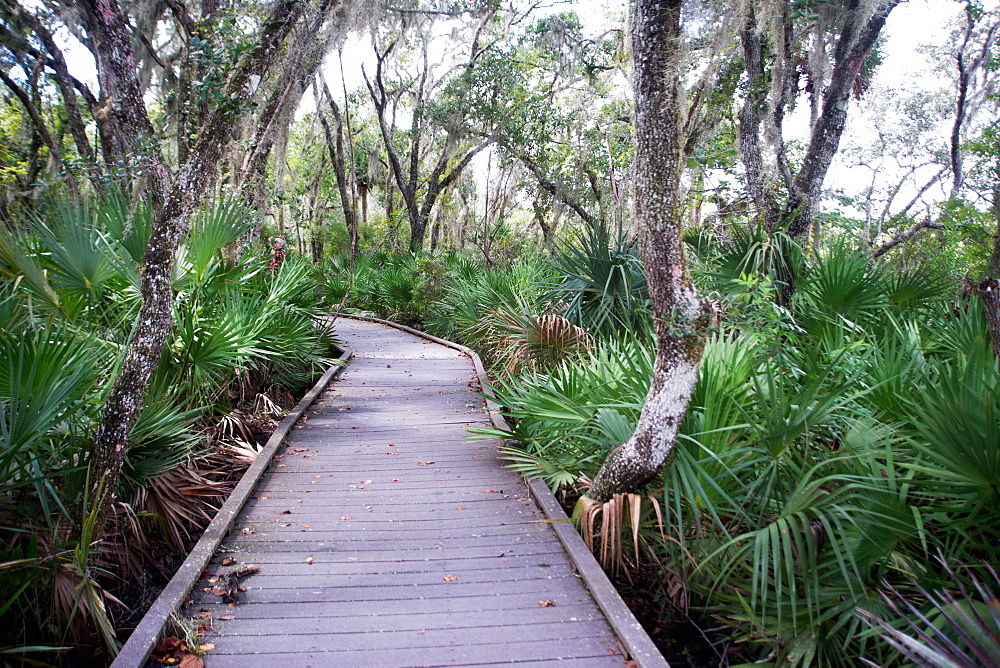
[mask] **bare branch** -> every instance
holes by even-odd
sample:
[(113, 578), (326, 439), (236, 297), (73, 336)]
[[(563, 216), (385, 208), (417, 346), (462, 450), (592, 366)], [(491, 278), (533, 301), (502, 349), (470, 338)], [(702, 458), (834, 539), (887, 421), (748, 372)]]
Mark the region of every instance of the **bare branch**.
[(878, 258), (896, 246), (909, 240), (921, 230), (926, 228), (935, 229), (945, 229), (942, 223), (933, 221), (928, 217), (910, 228), (898, 234), (892, 239), (873, 252), (872, 259)]

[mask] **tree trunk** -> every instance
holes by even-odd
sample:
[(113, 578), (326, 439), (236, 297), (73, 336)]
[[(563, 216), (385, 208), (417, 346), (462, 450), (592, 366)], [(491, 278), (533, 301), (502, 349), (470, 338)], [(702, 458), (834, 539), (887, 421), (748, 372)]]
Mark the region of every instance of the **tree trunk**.
[(983, 307), (987, 325), (995, 355), (1000, 365), (1000, 280), (1000, 222), (1000, 189), (994, 188), (992, 195), (992, 203), (991, 210), (995, 218), (996, 230), (994, 237), (993, 246), (987, 265), (987, 278), (976, 285), (969, 286), (971, 292), (975, 292), (979, 297)]
[(543, 206), (537, 198), (532, 203), (533, 212), (535, 220), (541, 230), (543, 239), (543, 247), (551, 254), (555, 254), (555, 228), (547, 222), (547, 207)]
[(847, 18), (838, 40), (830, 84), (825, 92), (822, 112), (812, 131), (808, 147), (800, 169), (794, 180), (784, 211), (785, 219), (789, 221), (788, 234), (794, 238), (803, 237), (809, 232), (827, 171), (838, 149), (847, 118), (850, 98), (861, 69), (878, 38), (889, 14), (902, 0), (883, 0), (862, 24), (864, 11), (868, 11), (865, 3), (851, 2), (851, 15)]
[(150, 167), (146, 170), (147, 191), (154, 217), (153, 229), (142, 263), (142, 303), (131, 340), (105, 405), (95, 436), (91, 467), (91, 505), (98, 515), (93, 534), (100, 535), (116, 494), (119, 476), (126, 457), (129, 434), (142, 404), (148, 382), (162, 352), (171, 325), (173, 304), (172, 271), (177, 247), (230, 140), (233, 123), (249, 108), (243, 102), (251, 75), (264, 75), (272, 66), (287, 35), (306, 10), (328, 11), (330, 7), (321, 0), (319, 8), (297, 0), (277, 0), (263, 25), (258, 44), (230, 76), (223, 94), (237, 104), (213, 110), (200, 132), (189, 161), (172, 180), (155, 143), (155, 135), (144, 104), (131, 49), (131, 37), (127, 19), (114, 0), (79, 0), (88, 32), (98, 50), (98, 70), (102, 90), (113, 102), (114, 130), (137, 165), (143, 158)]
[(680, 52), (682, 0), (637, 0), (634, 6), (633, 27), (636, 156), (634, 168), (635, 191), (633, 216), (642, 236), (641, 248), (648, 281), (657, 338), (657, 353), (651, 387), (632, 438), (611, 451), (586, 496), (605, 502), (617, 493), (636, 491), (654, 477), (668, 460), (697, 378), (706, 321), (686, 265), (681, 237), (684, 208), (681, 193), (683, 135), (681, 121), (680, 81), (682, 74)]
[[(319, 118), (323, 127), (329, 154), (333, 166), (346, 227), (349, 239), (349, 248), (352, 255), (356, 255), (358, 248), (358, 226), (354, 200), (351, 195), (347, 171), (345, 167), (346, 156), (343, 139), (344, 135), (343, 119), (338, 106), (333, 98), (321, 72), (318, 76), (316, 100)], [(335, 126), (331, 128), (322, 106), (324, 102), (331, 110), (334, 116)], [(322, 91), (322, 100), (320, 95)]]

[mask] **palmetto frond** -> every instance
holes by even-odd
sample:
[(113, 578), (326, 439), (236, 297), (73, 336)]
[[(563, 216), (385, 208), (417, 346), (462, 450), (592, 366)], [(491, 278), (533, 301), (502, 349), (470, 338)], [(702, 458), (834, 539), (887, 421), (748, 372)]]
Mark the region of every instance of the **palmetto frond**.
[(560, 276), (549, 298), (565, 305), (564, 315), (573, 323), (596, 335), (608, 337), (626, 332), (645, 334), (649, 317), (648, 290), (636, 244), (620, 225), (615, 235), (602, 223), (591, 224), (577, 237), (560, 249), (556, 261)]

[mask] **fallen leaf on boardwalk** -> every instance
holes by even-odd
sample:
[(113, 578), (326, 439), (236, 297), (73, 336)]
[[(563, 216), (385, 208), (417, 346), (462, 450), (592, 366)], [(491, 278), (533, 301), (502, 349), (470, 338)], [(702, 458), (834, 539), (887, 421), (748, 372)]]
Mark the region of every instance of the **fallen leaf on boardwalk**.
[(199, 645), (199, 650), (203, 652), (212, 651), (215, 647), (216, 646), (212, 643), (206, 643)]
[(207, 618), (212, 617), (213, 613), (212, 612), (207, 610), (204, 610), (199, 613), (198, 618)]
[(550, 607), (554, 606), (554, 604), (552, 600), (548, 599), (546, 600), (539, 601), (539, 605), (544, 608), (546, 607)]
[(352, 519), (352, 516), (346, 515), (340, 517), (343, 520), (348, 520)]
[(464, 510), (467, 508), (463, 506), (459, 506), (455, 509), (460, 510)]
[(418, 634), (424, 634), (426, 631), (426, 629), (420, 629), (422, 630), (418, 631)]
[(285, 464), (278, 464), (277, 467), (287, 467), (287, 465)]
[(226, 589), (220, 586), (213, 586), (210, 591), (214, 595), (220, 597), (226, 595)]
[(315, 561), (314, 560), (312, 556), (308, 556), (305, 560), (305, 563), (307, 564), (311, 564)]
[(398, 479), (393, 479), (390, 481), (397, 482), (400, 480)]
[(255, 530), (249, 527), (246, 527), (242, 529), (242, 533), (247, 535), (255, 533)]
[(193, 654), (186, 654), (181, 659), (179, 663), (177, 664), (178, 668), (204, 668), (204, 661), (199, 657)]
[(428, 465), (433, 464), (436, 462), (432, 460), (433, 461), (419, 462), (418, 463), (419, 466), (424, 466)]
[(360, 481), (364, 484), (370, 484), (374, 481), (370, 480), (362, 480), (364, 481)]
[(245, 592), (248, 590), (243, 586), (238, 586), (237, 589), (240, 592)]
[(483, 493), (490, 493), (497, 494), (502, 493), (505, 491), (501, 489), (502, 490), (483, 490)]
[(308, 450), (305, 448), (296, 448), (295, 447), (294, 452), (304, 452)]
[(320, 479), (322, 476), (317, 475), (313, 477), (316, 479)]
[(527, 501), (527, 498), (525, 497), (519, 497), (515, 500), (518, 501)]
[(235, 619), (235, 615), (223, 615), (218, 618), (218, 619), (227, 621)]
[(281, 515), (290, 515), (291, 513), (291, 511), (290, 510), (286, 510), (282, 512)]
[(622, 656), (619, 652), (612, 648), (607, 648), (608, 653), (614, 656)]
[(449, 582), (453, 582), (457, 580), (457, 576), (455, 575), (449, 575), (443, 577), (443, 580)]
[(437, 544), (433, 546), (433, 549), (439, 549), (442, 547), (438, 544)]
[(310, 528), (310, 525), (308, 524), (302, 524), (301, 526), (304, 528)]
[(233, 564), (236, 560), (234, 558), (230, 557), (226, 557), (221, 560), (221, 565), (226, 566)]

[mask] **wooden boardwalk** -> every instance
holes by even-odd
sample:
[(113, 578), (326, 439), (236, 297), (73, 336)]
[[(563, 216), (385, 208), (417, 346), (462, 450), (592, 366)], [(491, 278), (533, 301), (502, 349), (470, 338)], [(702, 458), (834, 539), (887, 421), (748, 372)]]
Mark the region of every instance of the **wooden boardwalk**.
[(286, 668), (316, 666), (550, 665), (559, 660), (574, 666), (622, 666), (624, 661), (612, 630), (573, 569), (560, 542), (519, 477), (502, 467), (497, 442), (469, 438), (468, 427), (489, 424), (471, 360), (460, 352), (383, 325), (344, 319), (337, 321), (337, 334), (355, 354), (350, 365), (297, 424), (207, 570), (210, 577), (226, 573), (240, 563), (260, 566), (260, 572), (242, 581), (246, 589), (238, 606), (228, 606), (212, 593), (211, 577), (201, 579), (184, 615), (215, 620), (204, 641), (215, 646), (204, 656), (208, 668), (262, 666)]

